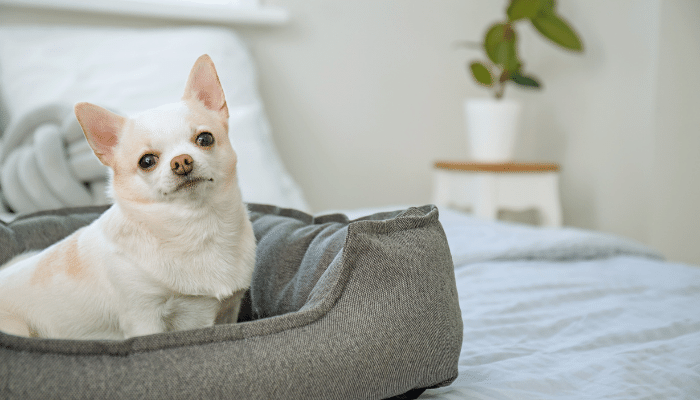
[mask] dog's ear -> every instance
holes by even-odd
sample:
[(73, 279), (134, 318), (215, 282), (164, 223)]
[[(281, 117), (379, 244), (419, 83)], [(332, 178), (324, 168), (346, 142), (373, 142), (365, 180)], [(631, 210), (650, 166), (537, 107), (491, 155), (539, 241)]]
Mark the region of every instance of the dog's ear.
[(113, 159), (113, 150), (118, 141), (118, 137), (127, 119), (91, 103), (82, 102), (76, 104), (74, 109), (77, 118), (82, 128), (88, 142), (99, 159), (104, 165), (111, 166)]
[(197, 59), (190, 73), (182, 100), (196, 100), (204, 104), (206, 108), (217, 112), (225, 119), (229, 118), (228, 110), (223, 90), (220, 83), (215, 67), (211, 59), (208, 55), (204, 54)]

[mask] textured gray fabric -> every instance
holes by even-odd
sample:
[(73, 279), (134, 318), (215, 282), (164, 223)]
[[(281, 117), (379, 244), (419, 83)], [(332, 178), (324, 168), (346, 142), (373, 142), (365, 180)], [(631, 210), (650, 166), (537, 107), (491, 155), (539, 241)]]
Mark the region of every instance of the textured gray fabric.
[[(258, 244), (256, 267), (248, 301), (253, 321), (132, 338), (124, 341), (83, 341), (22, 338), (0, 333), (0, 398), (131, 398), (360, 399), (385, 398), (405, 393), (412, 389), (445, 385), (455, 380), (462, 341), (462, 327), (451, 254), (434, 205), (375, 215), (351, 222), (339, 214), (315, 218), (302, 212), (263, 205), (249, 205)], [(21, 219), (0, 228), (0, 259), (7, 259), (21, 249), (44, 247), (67, 234), (97, 217), (100, 210), (90, 209), (85, 214), (78, 210)]]

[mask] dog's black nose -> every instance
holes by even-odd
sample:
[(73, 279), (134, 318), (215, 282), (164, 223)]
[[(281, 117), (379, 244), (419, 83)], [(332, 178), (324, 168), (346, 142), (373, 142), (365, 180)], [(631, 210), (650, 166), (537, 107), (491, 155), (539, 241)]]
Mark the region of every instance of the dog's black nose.
[(170, 165), (173, 172), (178, 175), (184, 176), (189, 174), (193, 169), (193, 160), (191, 156), (187, 154), (183, 154), (175, 157), (171, 160)]

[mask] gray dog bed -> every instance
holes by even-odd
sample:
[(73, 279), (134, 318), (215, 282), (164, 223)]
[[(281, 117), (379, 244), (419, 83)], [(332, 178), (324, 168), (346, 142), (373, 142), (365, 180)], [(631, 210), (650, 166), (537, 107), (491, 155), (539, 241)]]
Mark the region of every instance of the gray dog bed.
[[(257, 261), (251, 288), (246, 297), (238, 324), (221, 324), (208, 328), (151, 335), (120, 341), (88, 341), (23, 338), (0, 333), (0, 398), (36, 399), (59, 398), (128, 398), (355, 399), (412, 398), (427, 388), (447, 385), (455, 379), (462, 340), (462, 324), (450, 251), (434, 205), (378, 214), (352, 221), (339, 213), (316, 218), (296, 210), (253, 204), (248, 206), (258, 242)], [(92, 207), (36, 213), (0, 226), (0, 264), (26, 250), (44, 248), (95, 219), (106, 208)]]

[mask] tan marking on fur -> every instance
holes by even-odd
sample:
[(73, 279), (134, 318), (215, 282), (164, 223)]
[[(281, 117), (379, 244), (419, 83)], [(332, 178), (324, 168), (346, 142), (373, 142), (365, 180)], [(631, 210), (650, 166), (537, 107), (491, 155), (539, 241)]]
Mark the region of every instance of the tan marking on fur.
[(229, 150), (231, 154), (224, 166), (225, 176), (224, 186), (224, 190), (230, 190), (237, 182), (237, 178), (236, 174), (237, 174), (236, 168), (237, 164), (237, 155), (234, 150)]
[(13, 314), (5, 312), (0, 312), (0, 331), (10, 334), (18, 336), (33, 337), (39, 337), (36, 331), (30, 327), (28, 323), (21, 318)]
[(42, 256), (36, 265), (30, 280), (30, 285), (46, 285), (57, 274), (62, 273), (69, 277), (76, 280), (80, 280), (84, 278), (86, 274), (86, 267), (81, 258), (78, 247), (78, 236), (76, 232), (61, 243)]
[(190, 99), (184, 99), (190, 112), (187, 114), (187, 122), (192, 126), (198, 126), (203, 124), (208, 126), (215, 139), (215, 146), (220, 147), (214, 151), (222, 151), (231, 152), (225, 156), (226, 162), (223, 166), (222, 170), (226, 172), (226, 180), (224, 183), (224, 189), (228, 191), (237, 181), (235, 178), (237, 163), (237, 155), (231, 146), (228, 134), (228, 121), (226, 118), (222, 119), (220, 115), (212, 114), (211, 110), (207, 110), (201, 102)]
[(120, 143), (114, 149), (114, 159), (111, 165), (113, 176), (110, 183), (115, 193), (116, 197), (122, 200), (143, 204), (149, 204), (154, 202), (142, 195), (130, 180), (137, 174), (138, 166), (138, 160), (144, 152), (144, 144), (142, 139), (147, 135), (143, 132), (136, 132), (137, 128), (133, 119), (126, 119), (123, 127), (120, 133)]
[(39, 338), (40, 336), (38, 332), (31, 326), (28, 326), (29, 332), (29, 337), (35, 338)]
[(136, 190), (133, 186), (129, 184), (128, 177), (126, 177), (121, 173), (115, 171), (112, 184), (116, 193), (117, 193), (120, 199), (141, 204), (151, 204), (155, 202), (155, 201), (144, 196)]

